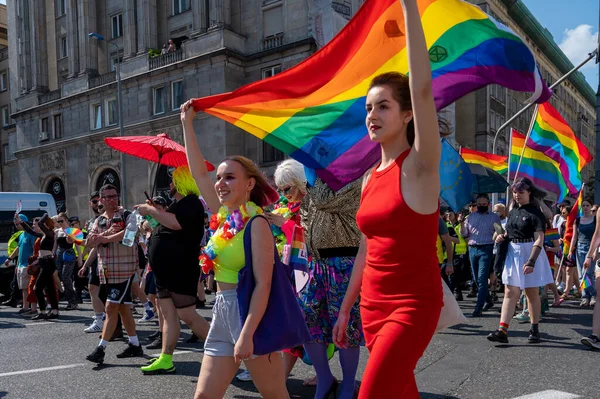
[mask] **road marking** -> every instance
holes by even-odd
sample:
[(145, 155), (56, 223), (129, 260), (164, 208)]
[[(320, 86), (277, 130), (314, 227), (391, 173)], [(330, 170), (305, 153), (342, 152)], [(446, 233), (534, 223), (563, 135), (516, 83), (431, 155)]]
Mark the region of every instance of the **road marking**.
[(85, 364), (81, 363), (79, 364), (75, 364), (67, 365), (42, 368), (27, 370), (18, 371), (5, 373), (0, 373), (0, 377), (3, 377), (17, 375), (34, 373), (48, 371), (59, 370), (73, 368), (83, 366)]
[(512, 399), (569, 399), (580, 398), (581, 396), (574, 394), (569, 393), (555, 390), (547, 390), (523, 396), (516, 397)]
[(27, 323), (23, 325), (25, 326), (34, 326), (38, 325), (57, 324), (61, 324), (76, 323), (87, 320), (91, 321), (91, 318), (87, 317), (89, 318), (84, 318), (69, 320), (65, 320), (45, 321), (36, 321), (31, 323)]

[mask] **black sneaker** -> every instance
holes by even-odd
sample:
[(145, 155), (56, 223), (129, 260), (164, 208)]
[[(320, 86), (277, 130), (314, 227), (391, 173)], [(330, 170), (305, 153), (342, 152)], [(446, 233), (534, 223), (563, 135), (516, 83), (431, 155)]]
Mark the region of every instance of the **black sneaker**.
[(462, 292), (460, 291), (458, 291), (454, 293), (455, 300), (459, 302), (464, 300), (463, 297)]
[(159, 335), (159, 337), (154, 340), (154, 341), (147, 345), (147, 349), (161, 349), (162, 347), (162, 339)]
[(194, 344), (199, 342), (200, 340), (198, 336), (193, 333), (186, 341), (186, 343)]
[(494, 302), (487, 302), (483, 307), (483, 311), (487, 311), (493, 308), (494, 306)]
[(141, 346), (141, 345), (136, 346), (130, 343), (129, 343), (127, 348), (122, 352), (121, 353), (116, 355), (117, 358), (139, 357), (143, 355), (143, 350)]
[(467, 294), (467, 298), (476, 298), (477, 296), (477, 291), (475, 291), (472, 290)]
[(86, 361), (87, 360), (94, 363), (101, 364), (104, 362), (105, 353), (105, 349), (101, 346), (97, 346), (95, 350), (89, 355), (86, 357)]
[(149, 342), (153, 342), (154, 340), (160, 336), (161, 336), (161, 332), (162, 331), (158, 330), (146, 337), (146, 338)]
[(540, 340), (540, 335), (539, 331), (537, 332), (532, 331), (534, 330), (530, 330), (529, 333), (528, 342), (531, 343), (540, 343), (541, 339)]
[(482, 310), (476, 307), (472, 313), (472, 317), (481, 317), (482, 315)]
[(51, 320), (58, 319), (59, 315), (58, 313), (48, 313), (46, 317), (47, 320)]
[(77, 310), (78, 308), (78, 307), (77, 303), (72, 303), (74, 304), (68, 304), (65, 308), (64, 310), (66, 311)]
[(586, 346), (592, 349), (600, 350), (600, 342), (599, 338), (595, 335), (589, 335), (591, 336), (581, 339), (581, 343)]
[(206, 301), (205, 300), (201, 300), (197, 299), (196, 302), (196, 307), (197, 309), (201, 309), (205, 307), (206, 303)]
[(489, 334), (487, 337), (488, 340), (494, 342), (502, 343), (506, 344), (509, 342), (507, 334), (501, 331), (498, 330)]
[(31, 318), (33, 319), (30, 319), (35, 321), (39, 320), (45, 320), (49, 317), (48, 316), (47, 314), (42, 312)]

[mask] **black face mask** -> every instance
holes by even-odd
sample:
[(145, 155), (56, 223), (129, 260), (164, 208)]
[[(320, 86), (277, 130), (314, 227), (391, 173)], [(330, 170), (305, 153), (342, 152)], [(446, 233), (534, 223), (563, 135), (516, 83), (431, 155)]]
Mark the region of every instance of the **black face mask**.
[(486, 206), (477, 206), (478, 213), (479, 213), (483, 214), (488, 212), (488, 208), (490, 207)]

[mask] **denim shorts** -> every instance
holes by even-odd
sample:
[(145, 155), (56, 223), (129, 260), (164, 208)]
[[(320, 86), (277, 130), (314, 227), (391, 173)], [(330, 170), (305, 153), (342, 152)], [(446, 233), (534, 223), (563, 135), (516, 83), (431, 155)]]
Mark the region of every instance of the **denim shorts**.
[(240, 336), (242, 327), (240, 318), (237, 294), (237, 290), (232, 290), (220, 291), (216, 293), (215, 303), (212, 309), (213, 316), (209, 331), (204, 346), (204, 354), (209, 356), (218, 357), (232, 357), (234, 354), (234, 348), (236, 343)]

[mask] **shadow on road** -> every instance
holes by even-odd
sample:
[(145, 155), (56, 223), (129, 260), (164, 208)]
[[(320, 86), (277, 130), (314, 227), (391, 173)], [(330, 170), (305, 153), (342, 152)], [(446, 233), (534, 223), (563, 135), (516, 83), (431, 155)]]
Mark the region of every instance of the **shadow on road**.
[(436, 394), (424, 392), (420, 392), (420, 395), (421, 399), (461, 399), (459, 398), (454, 396), (441, 394)]

